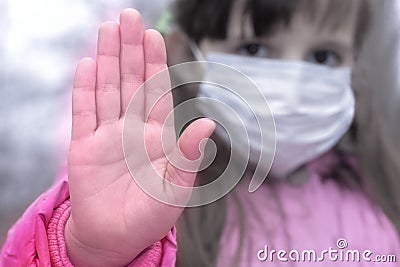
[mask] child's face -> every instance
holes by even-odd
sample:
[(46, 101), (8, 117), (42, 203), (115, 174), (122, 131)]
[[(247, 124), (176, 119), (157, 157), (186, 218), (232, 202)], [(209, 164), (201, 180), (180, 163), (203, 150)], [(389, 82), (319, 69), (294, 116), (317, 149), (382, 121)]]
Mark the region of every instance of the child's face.
[(243, 17), (242, 12), (241, 1), (237, 1), (232, 9), (231, 17), (227, 31), (227, 38), (224, 40), (216, 40), (204, 39), (200, 44), (201, 50), (206, 53), (211, 51), (238, 54), (276, 59), (300, 61), (304, 61), (336, 67), (351, 67), (353, 63), (354, 40), (357, 14), (356, 9), (348, 15), (339, 27), (333, 27), (331, 22), (324, 26), (322, 16), (311, 19), (300, 12), (295, 13), (292, 18), (291, 22), (287, 27), (279, 24), (269, 36), (256, 37), (249, 18), (242, 24)]

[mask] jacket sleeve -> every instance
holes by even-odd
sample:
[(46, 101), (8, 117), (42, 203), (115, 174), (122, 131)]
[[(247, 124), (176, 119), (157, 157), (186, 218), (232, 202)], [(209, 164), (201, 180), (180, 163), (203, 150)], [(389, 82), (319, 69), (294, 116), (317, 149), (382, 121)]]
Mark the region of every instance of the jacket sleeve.
[[(46, 192), (41, 195), (25, 212), (8, 233), (7, 239), (0, 253), (0, 266), (14, 267), (19, 266), (39, 267), (50, 266), (73, 266), (67, 257), (64, 235), (64, 227), (70, 213), (69, 193), (66, 175), (65, 178), (59, 179), (56, 185)], [(176, 242), (176, 231), (173, 227), (166, 237), (144, 250), (140, 255), (129, 264), (129, 267), (146, 266), (155, 266), (170, 267), (175, 265), (177, 247)]]

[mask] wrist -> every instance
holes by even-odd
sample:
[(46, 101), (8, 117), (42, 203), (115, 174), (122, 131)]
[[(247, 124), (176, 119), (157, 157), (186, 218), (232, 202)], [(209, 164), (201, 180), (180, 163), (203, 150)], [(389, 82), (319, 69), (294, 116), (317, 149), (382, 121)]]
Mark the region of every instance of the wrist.
[(67, 254), (72, 264), (76, 267), (103, 267), (124, 266), (128, 265), (139, 253), (135, 254), (131, 254), (129, 258), (125, 258), (117, 251), (113, 251), (105, 250), (88, 245), (81, 241), (78, 237), (74, 228), (74, 224), (72, 219), (70, 216), (67, 222), (66, 221), (64, 236), (65, 236), (66, 248)]

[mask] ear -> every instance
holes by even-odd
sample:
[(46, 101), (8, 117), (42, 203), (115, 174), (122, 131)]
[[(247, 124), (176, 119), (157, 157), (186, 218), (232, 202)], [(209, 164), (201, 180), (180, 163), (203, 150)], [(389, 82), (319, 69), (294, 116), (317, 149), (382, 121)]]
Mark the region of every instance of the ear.
[(190, 48), (190, 42), (189, 37), (178, 28), (175, 28), (170, 30), (170, 31), (165, 38), (166, 46), (168, 57), (168, 65), (171, 66), (185, 62), (196, 60), (195, 59), (192, 52)]

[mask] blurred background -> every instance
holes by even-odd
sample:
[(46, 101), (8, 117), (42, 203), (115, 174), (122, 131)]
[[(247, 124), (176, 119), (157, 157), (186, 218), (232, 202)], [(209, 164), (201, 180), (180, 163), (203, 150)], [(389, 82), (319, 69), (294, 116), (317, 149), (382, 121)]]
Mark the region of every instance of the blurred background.
[(100, 23), (109, 20), (118, 20), (119, 13), (123, 8), (130, 7), (136, 8), (141, 12), (147, 28), (153, 27), (162, 13), (166, 10), (169, 0), (148, 1), (144, 0), (124, 0), (120, 1), (102, 0), (93, 1), (85, 0), (0, 0), (0, 121), (0, 248), (4, 241), (7, 231), (33, 200), (51, 185), (60, 169), (65, 168), (70, 131), (70, 100), (72, 81), (76, 65), (81, 58), (88, 56), (95, 57), (97, 30)]

